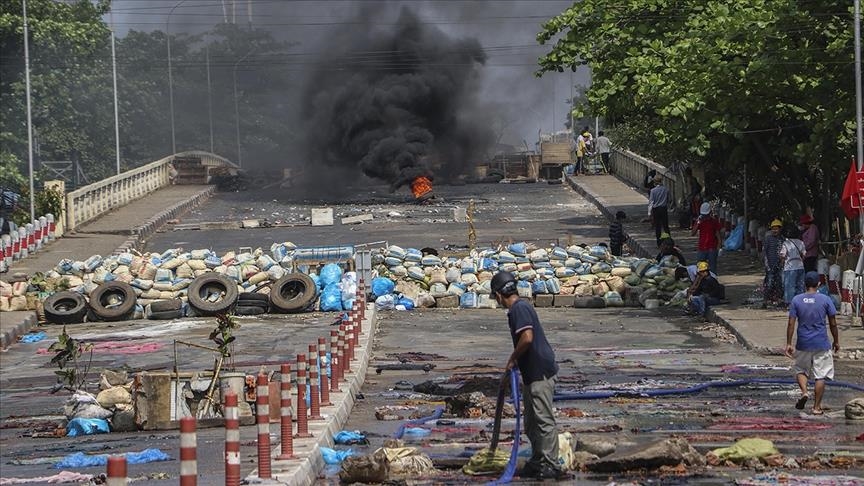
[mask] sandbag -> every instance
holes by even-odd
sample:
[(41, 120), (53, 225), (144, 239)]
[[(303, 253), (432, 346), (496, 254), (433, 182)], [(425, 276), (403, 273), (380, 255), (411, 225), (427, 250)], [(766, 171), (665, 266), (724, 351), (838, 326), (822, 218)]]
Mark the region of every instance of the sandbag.
[(181, 264), (175, 271), (176, 277), (181, 278), (192, 278), (193, 274), (192, 267), (186, 263)]
[(446, 271), (445, 275), (447, 283), (452, 283), (458, 281), (461, 275), (461, 271), (459, 269), (450, 267)]
[(202, 259), (193, 259), (186, 262), (186, 263), (193, 272), (196, 270), (203, 270), (208, 268), (205, 261)]
[(533, 298), (532, 286), (530, 282), (522, 280), (517, 282), (517, 294), (522, 298)]
[(437, 266), (441, 265), (441, 260), (438, 256), (434, 255), (427, 255), (422, 257), (421, 262), (422, 266)]
[(442, 284), (446, 285), (448, 282), (445, 269), (440, 267), (436, 267), (431, 269), (429, 284)]
[(618, 277), (626, 277), (631, 275), (632, 274), (632, 270), (628, 267), (616, 267), (611, 269), (611, 275)]
[(423, 257), (422, 253), (418, 250), (413, 248), (408, 248), (406, 252), (404, 259), (407, 262), (416, 263), (420, 263)]
[(408, 273), (407, 268), (401, 265), (397, 265), (397, 266), (390, 268), (390, 271), (394, 276), (399, 277), (403, 277), (407, 276)]
[(472, 273), (466, 273), (461, 275), (459, 281), (463, 284), (467, 286), (473, 285), (474, 284), (478, 282), (478, 279), (476, 275)]
[(614, 307), (620, 307), (624, 306), (624, 302), (619, 292), (615, 291), (609, 291), (604, 295), (604, 299), (606, 302), (607, 306)]

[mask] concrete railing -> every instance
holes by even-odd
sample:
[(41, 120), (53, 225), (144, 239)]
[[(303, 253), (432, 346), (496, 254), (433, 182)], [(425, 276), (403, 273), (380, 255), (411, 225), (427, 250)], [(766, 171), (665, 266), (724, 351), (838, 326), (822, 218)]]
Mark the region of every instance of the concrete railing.
[(677, 203), (679, 196), (686, 194), (682, 178), (677, 175), (664, 166), (630, 151), (614, 149), (610, 156), (610, 165), (613, 172), (617, 177), (644, 191), (643, 182), (649, 171), (653, 169), (663, 178), (663, 182), (670, 191), (670, 201), (674, 207)]
[(186, 157), (199, 157), (203, 165), (210, 166), (235, 165), (223, 157), (205, 151), (188, 151), (168, 156), (148, 164), (105, 179), (68, 193), (66, 197), (66, 228), (72, 230), (84, 223), (104, 214), (113, 209), (140, 198), (169, 184), (169, 165), (175, 158)]

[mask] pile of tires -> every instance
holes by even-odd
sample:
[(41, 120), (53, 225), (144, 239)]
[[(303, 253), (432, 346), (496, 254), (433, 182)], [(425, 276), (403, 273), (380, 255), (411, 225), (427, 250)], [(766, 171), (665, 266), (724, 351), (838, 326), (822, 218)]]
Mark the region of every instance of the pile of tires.
[(283, 276), (272, 284), (269, 296), (270, 312), (283, 313), (293, 313), (302, 312), (311, 307), (315, 304), (318, 294), (318, 290), (317, 286), (312, 278), (305, 274), (299, 273), (293, 273)]
[(136, 310), (137, 298), (135, 291), (128, 283), (112, 281), (102, 283), (91, 292), (87, 299), (80, 293), (71, 291), (63, 291), (52, 294), (44, 301), (43, 306), (46, 322), (57, 324), (67, 324), (80, 323), (86, 321), (105, 321), (110, 322), (126, 320), (133, 318)]
[(198, 315), (208, 316), (231, 312), (237, 303), (239, 291), (237, 282), (224, 275), (211, 272), (194, 279), (188, 288), (187, 296), (189, 306), (195, 310)]
[(266, 294), (251, 292), (244, 292), (239, 294), (236, 307), (235, 307), (234, 311), (236, 315), (242, 315), (251, 316), (269, 313), (270, 307), (269, 296)]

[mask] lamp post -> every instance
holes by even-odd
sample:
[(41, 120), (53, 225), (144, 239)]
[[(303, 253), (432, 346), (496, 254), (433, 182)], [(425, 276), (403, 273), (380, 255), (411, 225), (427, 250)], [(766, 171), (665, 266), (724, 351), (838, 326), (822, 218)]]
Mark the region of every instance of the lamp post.
[(183, 4), (186, 0), (181, 0), (172, 7), (168, 14), (166, 21), (166, 33), (167, 53), (168, 67), (169, 89), (170, 124), (171, 128), (172, 150), (172, 154), (176, 154), (176, 144), (175, 121), (174, 107), (173, 86), (173, 73), (172, 66), (171, 43), (170, 24), (171, 16), (177, 8)]
[(30, 203), (30, 216), (32, 222), (35, 218), (34, 166), (33, 149), (32, 119), (31, 96), (30, 71), (29, 58), (29, 34), (27, 12), (27, 4), (26, 0), (22, 0), (23, 31), (24, 39), (25, 75), (26, 106), (27, 116), (28, 148), (29, 183)]
[(242, 167), (242, 162), (241, 139), (240, 130), (239, 107), (237, 87), (237, 69), (240, 63), (242, 62), (254, 52), (254, 48), (253, 48), (237, 61), (234, 63), (233, 70), (233, 87), (235, 114), (236, 141), (237, 149), (237, 158), (238, 166)]
[(116, 173), (119, 175), (121, 171), (120, 164), (120, 152), (119, 129), (119, 113), (118, 98), (117, 75), (115, 40), (113, 17), (113, 11), (111, 14), (111, 48), (112, 64), (113, 86), (114, 115), (115, 131), (115, 147)]

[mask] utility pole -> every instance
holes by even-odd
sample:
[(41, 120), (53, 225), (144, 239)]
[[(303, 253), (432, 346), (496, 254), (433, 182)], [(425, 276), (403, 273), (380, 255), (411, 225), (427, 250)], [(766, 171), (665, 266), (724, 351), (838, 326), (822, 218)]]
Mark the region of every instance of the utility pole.
[(121, 171), (120, 160), (119, 120), (118, 92), (117, 79), (117, 69), (116, 60), (115, 39), (113, 17), (113, 11), (111, 14), (111, 48), (112, 62), (113, 84), (114, 117), (115, 131), (115, 147), (116, 173), (119, 175)]
[(28, 156), (29, 178), (30, 208), (30, 215), (31, 221), (36, 219), (35, 210), (34, 168), (33, 145), (32, 120), (31, 93), (30, 73), (29, 50), (29, 31), (27, 13), (27, 0), (22, 0), (23, 27), (24, 43), (25, 71), (25, 84), (28, 138)]
[[(860, 0), (854, 0), (854, 57), (855, 81), (856, 103), (856, 157), (857, 171), (861, 172), (864, 167), (864, 142), (862, 142), (862, 100), (861, 45), (861, 29)], [(862, 247), (856, 268), (856, 274), (861, 275), (864, 270), (864, 241), (862, 241)], [(864, 232), (864, 209), (859, 209), (859, 231)]]
[(208, 108), (209, 128), (210, 152), (214, 154), (214, 140), (213, 121), (212, 98), (211, 76), (209, 54), (209, 45), (205, 49), (206, 59), (207, 75), (208, 97)]
[(171, 16), (177, 8), (183, 4), (186, 0), (181, 0), (173, 6), (169, 12), (166, 21), (166, 35), (168, 68), (169, 90), (169, 99), (170, 119), (172, 146), (172, 155), (177, 153), (176, 146), (175, 118), (173, 88), (173, 71), (172, 66), (171, 43), (170, 24)]

